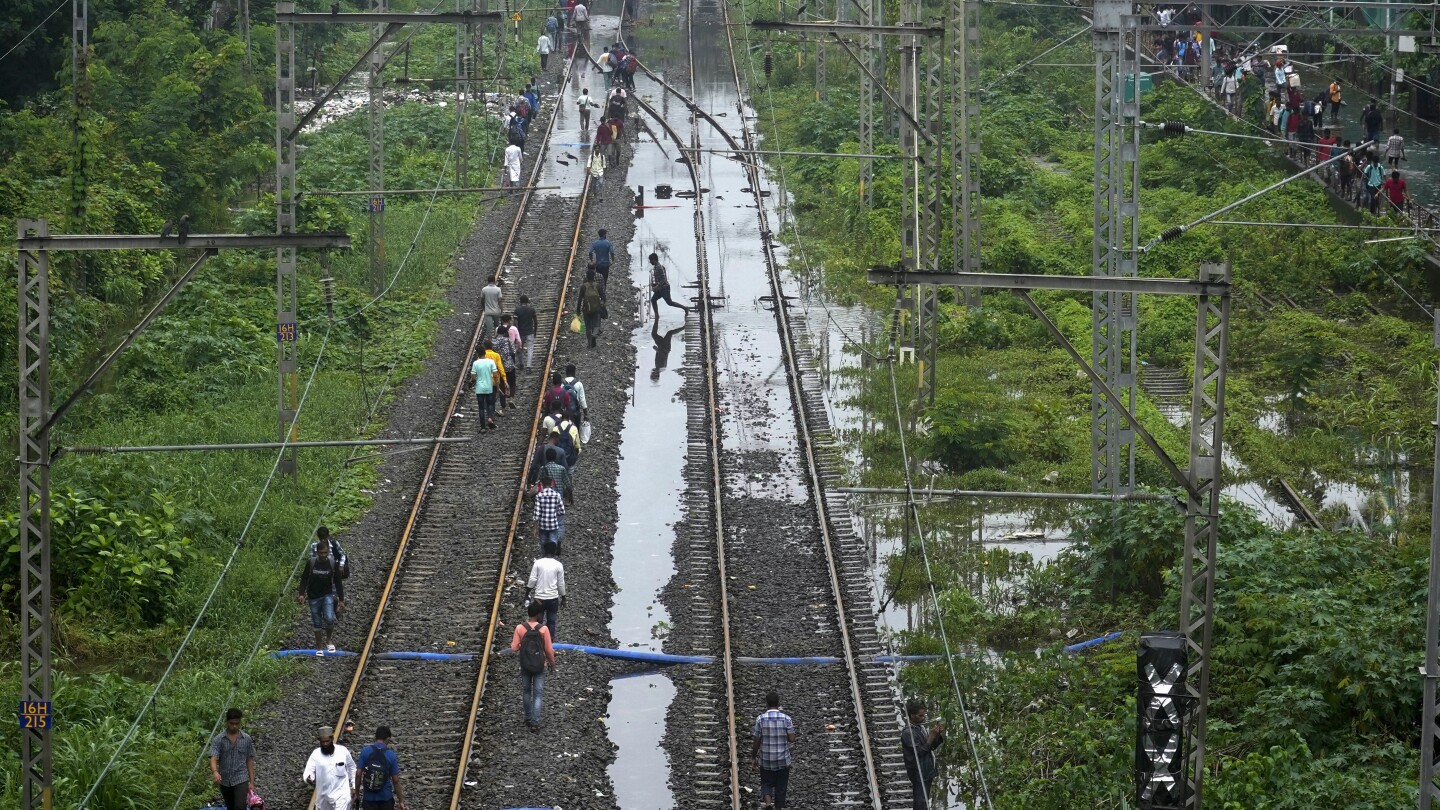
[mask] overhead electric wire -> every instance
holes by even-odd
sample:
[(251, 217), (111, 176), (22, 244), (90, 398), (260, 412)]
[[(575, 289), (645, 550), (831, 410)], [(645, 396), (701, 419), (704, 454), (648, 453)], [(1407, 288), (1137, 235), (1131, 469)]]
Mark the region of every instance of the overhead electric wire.
[[(207, 597), (160, 678), (155, 684), (124, 737), (76, 809), (84, 810), (137, 732), (141, 723), (183, 654), (213, 602), (221, 585), (235, 562), (278, 471), (282, 459), (288, 449), (283, 446), (277, 452), (270, 471), (228, 559), (222, 568)], [(296, 408), (294, 419), (298, 419), (305, 405), (324, 356), (333, 326), (333, 321), (327, 327), (313, 366)], [(284, 440), (288, 446), (289, 433)]]
[(887, 365), (896, 418), (896, 431), (899, 441), (907, 500), (906, 508), (914, 523), (926, 574), (927, 585), (936, 613), (937, 625), (945, 654), (948, 673), (959, 707), (963, 727), (981, 789), (982, 797), (987, 808), (994, 810), (982, 764), (971, 727), (963, 693), (959, 684), (954, 662), (955, 656), (951, 648), (945, 627), (944, 614), (934, 582), (934, 577), (925, 542), (925, 533), (919, 517), (910, 467), (897, 380), (895, 372), (895, 357), (892, 352)]
[[(257, 658), (281, 605), (288, 599), (290, 588), (308, 555), (310, 545), (308, 541), (302, 548), (288, 578), (281, 588), (264, 624), (243, 664), (235, 671), (230, 692), (222, 703), (222, 707), (230, 707), (239, 691), (241, 679)], [(343, 463), (311, 531), (311, 537), (324, 522), (344, 480), (348, 465), (366, 448), (355, 448)], [(203, 747), (172, 805), (172, 810), (178, 810), (186, 795), (200, 766), (209, 754)], [(380, 406), (394, 370), (393, 366), (386, 374), (372, 406), (359, 433), (372, 422)], [(224, 722), (225, 709), (222, 708), (207, 740), (217, 736)]]
[(64, 7), (71, 4), (72, 0), (62, 0), (62, 2), (42, 21), (28, 32), (14, 45), (2, 55), (0, 55), (0, 61), (2, 61), (10, 55), (30, 38), (35, 33), (42, 28)]

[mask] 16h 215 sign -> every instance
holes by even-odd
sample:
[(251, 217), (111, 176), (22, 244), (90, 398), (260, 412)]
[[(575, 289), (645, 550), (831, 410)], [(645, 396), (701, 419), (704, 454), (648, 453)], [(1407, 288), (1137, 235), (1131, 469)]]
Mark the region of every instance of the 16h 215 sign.
[(48, 701), (21, 701), (18, 710), (20, 728), (30, 730), (50, 729), (52, 725), (52, 703)]

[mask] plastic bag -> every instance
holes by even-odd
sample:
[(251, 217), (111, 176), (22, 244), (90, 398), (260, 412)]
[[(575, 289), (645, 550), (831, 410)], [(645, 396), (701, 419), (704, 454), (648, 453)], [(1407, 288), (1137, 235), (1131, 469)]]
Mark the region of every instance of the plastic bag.
[(574, 315), (570, 324), (570, 332), (578, 334), (583, 333), (583, 323), (580, 314)]

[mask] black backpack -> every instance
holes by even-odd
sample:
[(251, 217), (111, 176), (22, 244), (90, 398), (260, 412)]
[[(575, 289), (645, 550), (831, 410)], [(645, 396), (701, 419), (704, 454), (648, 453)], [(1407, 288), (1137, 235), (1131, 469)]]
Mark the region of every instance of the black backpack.
[(532, 626), (528, 626), (521, 640), (518, 655), (522, 671), (528, 674), (537, 675), (544, 671), (546, 660), (544, 640), (540, 631), (545, 626), (541, 621)]
[(385, 754), (386, 749), (376, 747), (371, 750), (369, 757), (365, 760), (361, 777), (361, 785), (364, 791), (377, 792), (383, 791), (390, 776), (390, 770), (388, 760)]

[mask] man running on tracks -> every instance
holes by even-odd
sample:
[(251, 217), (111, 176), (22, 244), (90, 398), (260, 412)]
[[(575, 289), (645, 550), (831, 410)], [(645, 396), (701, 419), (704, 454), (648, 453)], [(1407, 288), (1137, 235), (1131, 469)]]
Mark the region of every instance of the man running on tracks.
[(687, 315), (690, 311), (688, 307), (675, 303), (671, 297), (670, 285), (664, 266), (660, 264), (658, 254), (653, 252), (648, 256), (651, 266), (650, 271), (650, 288), (651, 292), (650, 303), (655, 320), (658, 320), (658, 302), (664, 300), (669, 306), (682, 309)]

